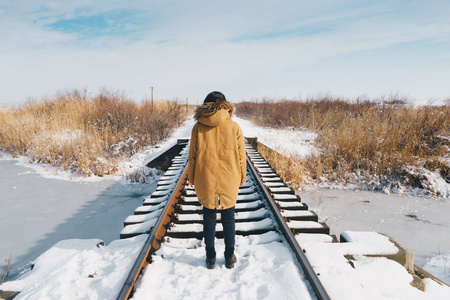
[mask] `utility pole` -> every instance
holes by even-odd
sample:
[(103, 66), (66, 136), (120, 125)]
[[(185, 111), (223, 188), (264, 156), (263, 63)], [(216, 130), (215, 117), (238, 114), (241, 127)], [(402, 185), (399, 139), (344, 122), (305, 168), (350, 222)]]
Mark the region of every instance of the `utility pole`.
[(152, 112), (153, 114), (153, 109), (154, 107), (153, 102), (154, 104), (153, 99), (153, 91), (154, 87), (152, 86), (151, 86), (151, 102)]
[(186, 98), (186, 112), (188, 112), (188, 98)]

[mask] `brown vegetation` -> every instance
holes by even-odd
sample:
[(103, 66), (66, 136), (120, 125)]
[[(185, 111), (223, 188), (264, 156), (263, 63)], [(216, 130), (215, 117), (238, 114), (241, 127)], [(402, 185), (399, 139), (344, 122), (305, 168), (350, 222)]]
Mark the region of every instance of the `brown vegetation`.
[(3, 266), (0, 266), (0, 285), (5, 282), (7, 281), (11, 269), (12, 259), (12, 254), (7, 261), (7, 265), (4, 270)]
[(117, 162), (125, 157), (130, 156), (143, 147), (157, 144), (171, 133), (172, 129), (180, 125), (186, 117), (185, 107), (173, 102), (168, 101), (151, 103), (146, 101), (139, 104), (127, 99), (123, 95), (104, 91), (94, 97), (88, 97), (86, 92), (76, 90), (71, 92), (60, 93), (53, 99), (31, 100), (18, 107), (4, 107), (0, 112), (0, 150), (8, 152), (14, 156), (27, 155), (31, 161), (41, 162), (73, 171), (84, 176), (112, 174), (117, 171)]
[[(317, 141), (320, 153), (306, 159), (291, 157), (283, 157), (284, 164), (292, 166), (296, 161), (302, 173), (307, 173), (310, 179), (318, 179), (323, 176), (330, 180), (348, 181), (350, 176), (361, 176), (367, 178), (390, 178), (403, 175), (405, 166), (423, 166), (432, 171), (438, 169), (443, 177), (448, 176), (448, 164), (440, 159), (448, 154), (450, 144), (448, 139), (439, 138), (450, 135), (450, 105), (414, 107), (401, 98), (393, 98), (386, 101), (357, 101), (353, 102), (325, 97), (325, 98), (303, 101), (282, 100), (278, 102), (267, 100), (240, 103), (236, 105), (238, 115), (252, 120), (260, 125), (282, 128), (291, 127), (313, 131), (318, 134)], [(296, 178), (287, 178), (287, 180), (296, 180)]]

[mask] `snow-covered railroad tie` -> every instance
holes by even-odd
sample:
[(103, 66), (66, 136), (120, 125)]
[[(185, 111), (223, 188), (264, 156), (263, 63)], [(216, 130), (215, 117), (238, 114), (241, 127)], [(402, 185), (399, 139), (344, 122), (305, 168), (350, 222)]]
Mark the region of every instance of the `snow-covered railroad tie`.
[[(301, 266), (301, 271), (308, 278), (311, 297), (319, 299), (329, 299), (327, 294), (302, 251), (294, 235), (302, 233), (329, 235), (329, 228), (324, 224), (319, 222), (316, 214), (309, 211), (307, 205), (302, 202), (292, 189), (287, 186), (276, 172), (270, 165), (250, 144), (246, 143), (247, 159), (247, 182), (240, 188), (235, 208), (236, 214), (236, 239), (245, 239), (256, 245), (279, 241), (291, 250)], [(152, 255), (163, 245), (174, 248), (185, 249), (203, 247), (202, 241), (203, 233), (202, 216), (203, 212), (194, 189), (187, 186), (186, 174), (189, 148), (185, 147), (178, 156), (172, 160), (173, 164), (160, 179), (155, 192), (148, 198), (144, 200), (143, 205), (137, 208), (134, 214), (126, 219), (120, 237), (125, 238), (148, 233), (148, 239), (132, 269), (117, 299), (128, 299), (138, 276), (147, 265), (152, 262)], [(216, 229), (216, 238), (223, 239), (223, 232), (219, 213), (218, 223)], [(133, 290), (145, 289), (145, 285), (141, 284)]]

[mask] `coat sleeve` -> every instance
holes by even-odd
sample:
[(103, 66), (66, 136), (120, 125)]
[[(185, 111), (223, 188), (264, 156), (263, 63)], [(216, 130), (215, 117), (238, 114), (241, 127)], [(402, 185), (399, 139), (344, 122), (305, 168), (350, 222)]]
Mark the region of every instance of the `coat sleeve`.
[(239, 159), (241, 178), (240, 183), (241, 185), (245, 183), (246, 181), (246, 154), (244, 138), (243, 135), (242, 130), (239, 125), (238, 128), (238, 134), (237, 139), (238, 145)]
[(195, 166), (197, 154), (197, 146), (198, 130), (198, 126), (196, 123), (193, 128), (191, 134), (190, 146), (189, 150), (188, 171), (188, 179), (191, 184), (194, 184), (195, 172)]

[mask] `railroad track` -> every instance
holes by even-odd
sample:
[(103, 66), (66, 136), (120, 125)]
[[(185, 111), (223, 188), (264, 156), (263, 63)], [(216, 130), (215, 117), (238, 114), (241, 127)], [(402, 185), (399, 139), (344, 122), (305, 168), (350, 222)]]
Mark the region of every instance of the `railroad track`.
[[(312, 287), (316, 299), (330, 299), (297, 241), (295, 235), (300, 234), (329, 234), (329, 228), (324, 223), (319, 223), (317, 215), (309, 210), (306, 204), (302, 203), (300, 198), (292, 189), (287, 186), (270, 165), (250, 144), (246, 141), (247, 161), (247, 182), (240, 187), (236, 207), (236, 236), (240, 235), (263, 240), (284, 240), (292, 250), (299, 263), (299, 268), (305, 275)], [(156, 191), (135, 210), (134, 214), (126, 218), (120, 237), (125, 238), (148, 233), (148, 237), (123, 286), (116, 299), (128, 299), (132, 295), (135, 282), (142, 271), (151, 261), (151, 255), (164, 243), (175, 244), (179, 246), (192, 244), (193, 240), (198, 241), (203, 237), (202, 214), (202, 208), (195, 194), (195, 190), (187, 186), (188, 145), (172, 161), (172, 165), (159, 180)], [(215, 237), (222, 238), (223, 233), (219, 219)]]

